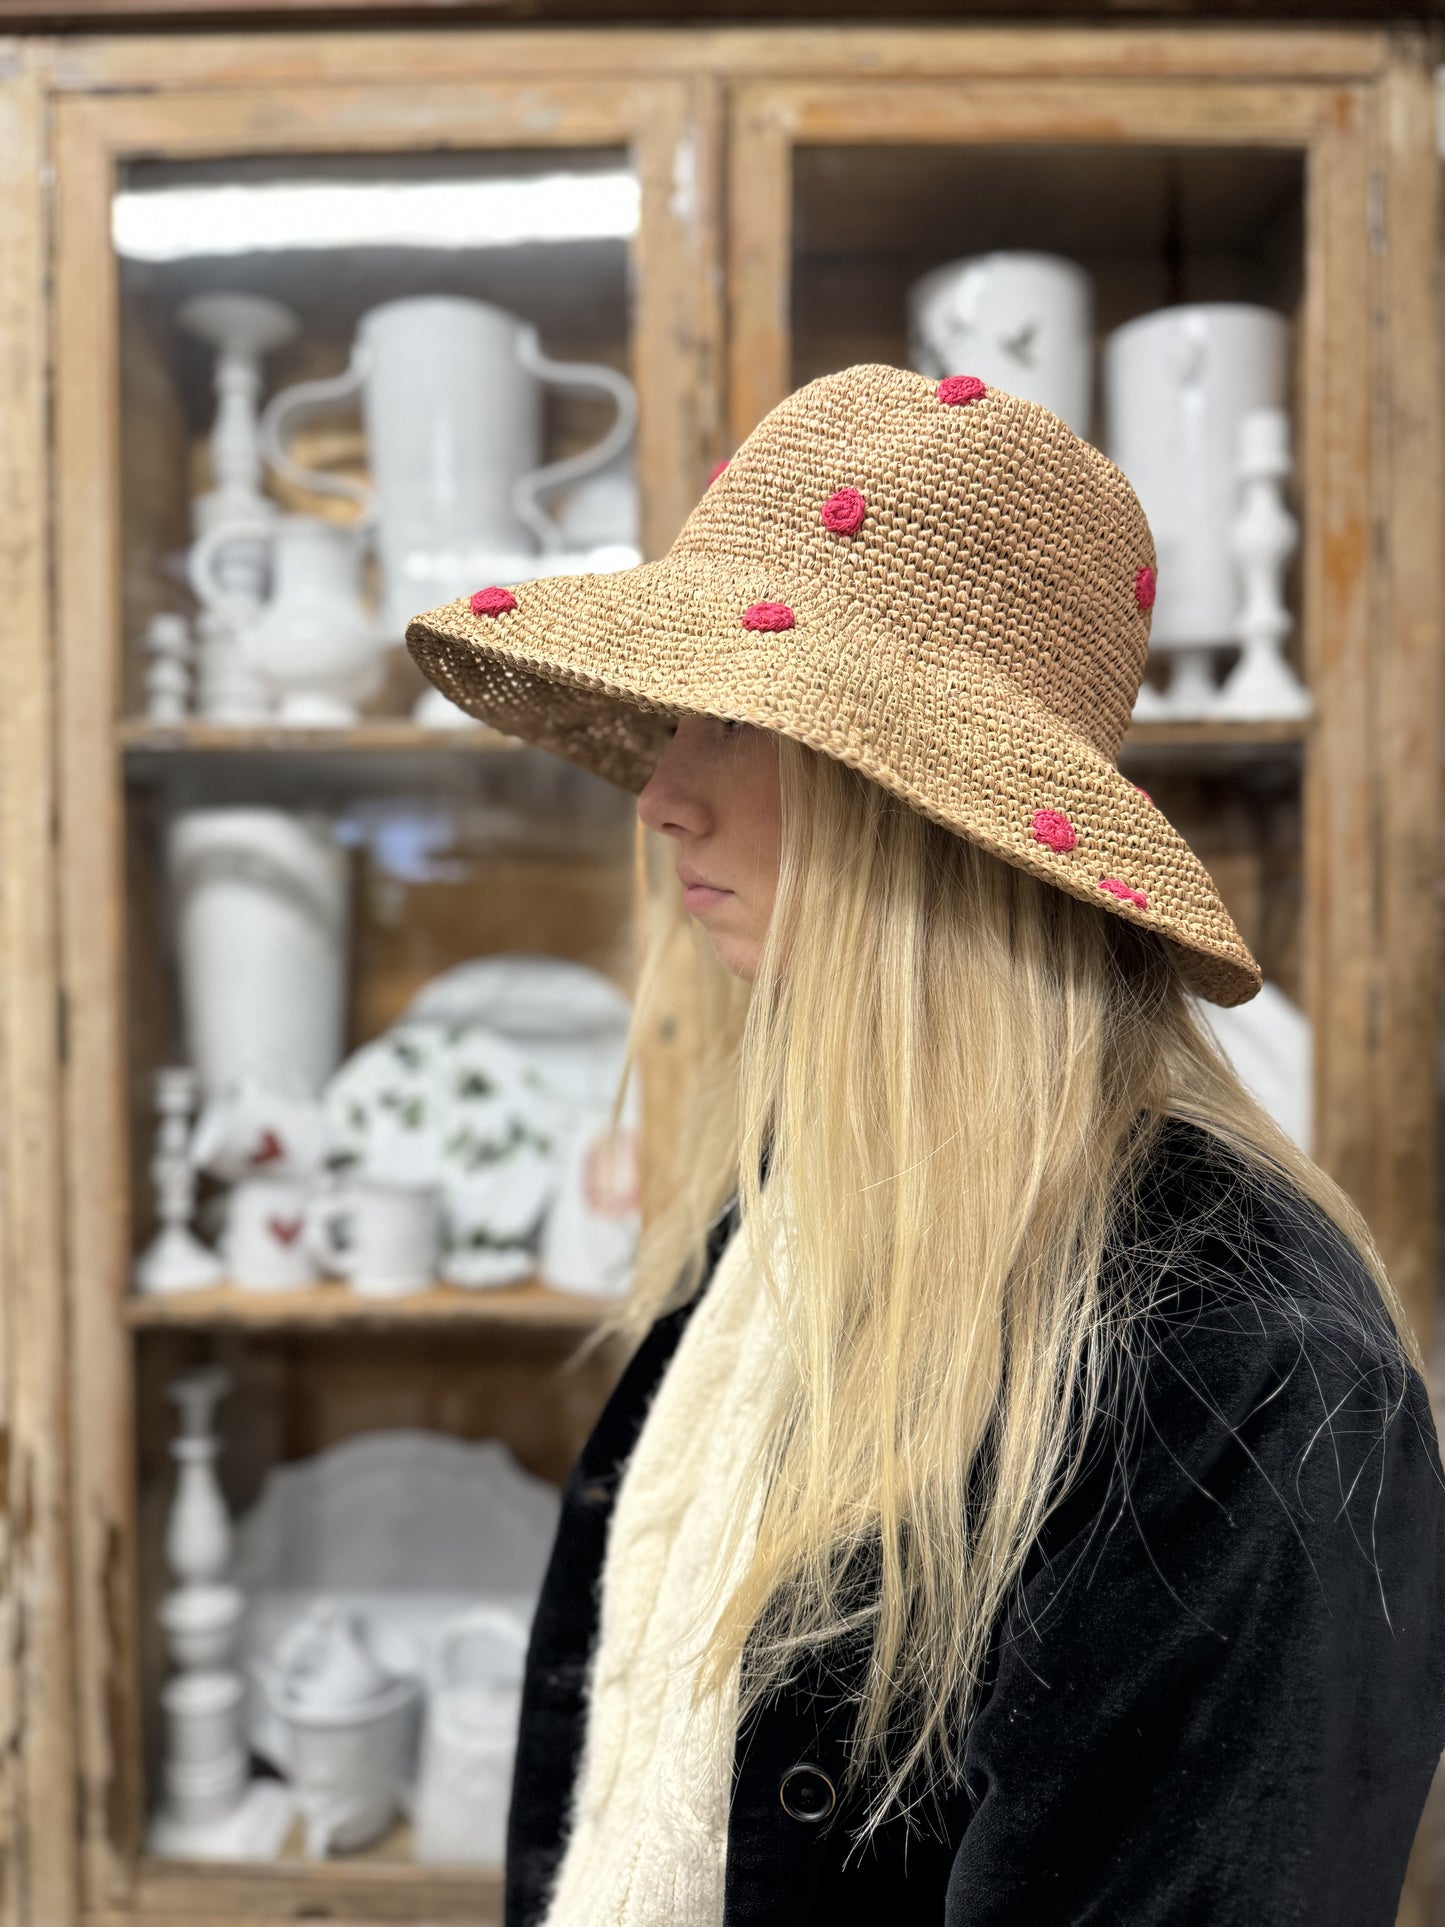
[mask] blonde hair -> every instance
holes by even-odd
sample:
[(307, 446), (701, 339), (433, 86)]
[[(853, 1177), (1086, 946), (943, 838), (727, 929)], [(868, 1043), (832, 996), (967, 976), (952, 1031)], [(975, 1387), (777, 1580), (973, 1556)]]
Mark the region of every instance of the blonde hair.
[[(745, 1574), (716, 1619), (703, 1678), (711, 1691), (741, 1670), (740, 1719), (781, 1685), (808, 1652), (861, 1634), (869, 1651), (854, 1710), (849, 1774), (875, 1788), (869, 1823), (906, 1804), (906, 1789), (955, 1772), (991, 1632), (1047, 1514), (1068, 1482), (1130, 1320), (1100, 1278), (1111, 1215), (1134, 1183), (1164, 1118), (1192, 1119), (1240, 1156), (1244, 1178), (1287, 1179), (1345, 1235), (1377, 1285), (1405, 1354), (1419, 1367), (1419, 1347), (1358, 1211), (1251, 1097), (1192, 1011), (1165, 943), (998, 860), (925, 818), (852, 769), (783, 738), (779, 743), (783, 841), (776, 903), (753, 986), (738, 985), (699, 947), (702, 1047), (672, 1192), (646, 1226), (633, 1291), (614, 1322), (632, 1336), (698, 1289), (707, 1225), (736, 1191), (744, 1222), (761, 1219), (760, 1161), (767, 1152), (766, 1201), (785, 1200), (786, 1258), (781, 1277), (765, 1238), (757, 1249), (787, 1342), (787, 1381), (757, 1473), (766, 1498)], [(670, 934), (656, 931), (638, 997), (634, 1037), (653, 1025)], [(858, 1554), (876, 1558), (866, 1594), (856, 1587)]]

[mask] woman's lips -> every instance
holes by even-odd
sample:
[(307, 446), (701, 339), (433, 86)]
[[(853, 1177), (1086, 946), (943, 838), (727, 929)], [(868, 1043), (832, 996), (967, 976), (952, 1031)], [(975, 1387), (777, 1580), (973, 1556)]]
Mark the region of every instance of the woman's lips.
[(692, 914), (702, 913), (714, 907), (732, 895), (731, 891), (700, 883), (685, 885), (683, 896), (684, 907)]

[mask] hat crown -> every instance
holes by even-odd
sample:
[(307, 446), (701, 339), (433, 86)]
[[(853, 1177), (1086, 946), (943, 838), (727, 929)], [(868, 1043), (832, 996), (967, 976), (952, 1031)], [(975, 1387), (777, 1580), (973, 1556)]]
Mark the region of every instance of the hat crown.
[[(1156, 552), (1138, 497), (1120, 470), (1043, 406), (978, 383), (939, 384), (898, 368), (867, 364), (814, 380), (779, 405), (753, 431), (692, 512), (673, 549), (776, 579), (780, 597), (793, 584), (807, 584), (866, 619), (849, 625), (839, 648), (866, 647), (869, 636), (884, 635), (937, 674), (953, 650), (971, 650), (1113, 761), (1128, 724), (1147, 655), (1152, 581)], [(950, 406), (939, 389), (974, 395)]]

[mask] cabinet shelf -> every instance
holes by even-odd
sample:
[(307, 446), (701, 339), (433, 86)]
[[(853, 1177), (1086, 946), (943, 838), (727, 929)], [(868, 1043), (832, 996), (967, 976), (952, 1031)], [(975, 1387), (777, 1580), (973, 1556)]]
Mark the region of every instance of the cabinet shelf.
[(371, 1847), (332, 1861), (308, 1862), (302, 1858), (298, 1826), (276, 1862), (207, 1864), (147, 1857), (138, 1864), (137, 1901), (157, 1916), (189, 1920), (243, 1914), (249, 1920), (345, 1915), (348, 1919), (414, 1921), (419, 1907), (431, 1923), (455, 1922), (480, 1927), (501, 1921), (503, 1879), (499, 1868), (460, 1868), (417, 1863), (410, 1858), (410, 1826), (401, 1823)]
[[(195, 720), (166, 725), (143, 719), (127, 719), (117, 724), (117, 740), (129, 763), (193, 756), (345, 756), (360, 753), (452, 754), (476, 752), (513, 752), (526, 746), (521, 740), (480, 723), (453, 731), (429, 728), (403, 719), (381, 719), (338, 728), (292, 728), (276, 724), (234, 725)], [(1303, 720), (1136, 722), (1127, 731), (1124, 749), (1271, 749), (1304, 744), (1312, 727), (1311, 718)]]
[(430, 728), (403, 718), (366, 720), (344, 727), (294, 727), (271, 723), (241, 725), (195, 720), (169, 724), (142, 719), (123, 719), (117, 726), (117, 740), (128, 757), (197, 754), (353, 754), (357, 752), (408, 752), (513, 751), (523, 746), (520, 740), (478, 723), (453, 729)]
[(246, 1290), (230, 1284), (174, 1295), (126, 1297), (123, 1306), (123, 1321), (135, 1329), (205, 1330), (214, 1328), (327, 1330), (377, 1327), (410, 1329), (454, 1325), (504, 1326), (584, 1331), (599, 1324), (611, 1300), (566, 1293), (530, 1281), (514, 1285), (475, 1290), (439, 1283), (420, 1293), (398, 1298), (373, 1298), (359, 1294), (342, 1283), (328, 1283), (288, 1292)]
[(238, 726), (194, 720), (169, 725), (129, 718), (116, 725), (115, 735), (128, 785), (216, 802), (265, 800), (281, 805), (340, 800), (364, 794), (425, 794), (441, 786), (451, 791), (472, 788), (485, 781), (497, 755), (508, 757), (528, 747), (520, 740), (482, 725), (435, 730), (404, 719), (379, 719), (337, 728), (295, 728), (272, 724)]
[(1209, 769), (1261, 763), (1301, 762), (1313, 732), (1314, 718), (1241, 722), (1212, 721), (1160, 721), (1135, 723), (1128, 729), (1120, 748), (1120, 765)]

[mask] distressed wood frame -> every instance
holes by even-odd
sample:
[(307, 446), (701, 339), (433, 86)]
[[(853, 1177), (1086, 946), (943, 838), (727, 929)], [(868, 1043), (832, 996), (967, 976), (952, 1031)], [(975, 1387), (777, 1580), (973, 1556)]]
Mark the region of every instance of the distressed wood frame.
[[(1305, 463), (1312, 509), (1305, 561), (1310, 674), (1322, 705), (1304, 779), (1311, 1009), (1319, 1038), (1319, 1156), (1365, 1208), (1427, 1350), (1434, 1316), (1442, 580), (1437, 202), (1431, 42), (1409, 30), (1054, 27), (442, 29), (101, 35), (0, 41), (0, 361), (7, 374), (0, 553), (0, 1092), (0, 1919), (17, 1927), (243, 1927), (323, 1909), (333, 1922), (493, 1918), (496, 1884), (395, 1868), (205, 1869), (150, 1864), (138, 1855), (128, 1336), (119, 1313), (125, 1282), (116, 552), (114, 291), (101, 276), (112, 168), (124, 152), (213, 153), (258, 146), (403, 146), (444, 131), (500, 145), (540, 111), (550, 140), (634, 140), (659, 209), (638, 250), (652, 331), (637, 349), (655, 379), (643, 458), (659, 481), (647, 544), (661, 548), (695, 495), (702, 472), (786, 385), (788, 150), (797, 139), (981, 138), (1278, 142), (1308, 153)], [(1413, 1864), (1399, 1918), (1423, 1927), (1427, 1892)]]

